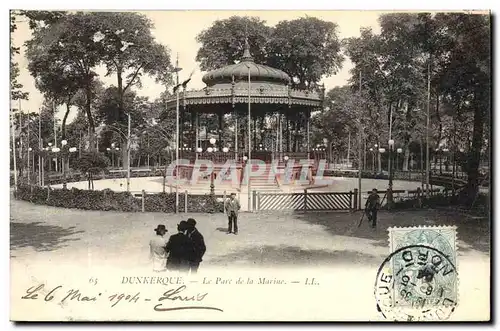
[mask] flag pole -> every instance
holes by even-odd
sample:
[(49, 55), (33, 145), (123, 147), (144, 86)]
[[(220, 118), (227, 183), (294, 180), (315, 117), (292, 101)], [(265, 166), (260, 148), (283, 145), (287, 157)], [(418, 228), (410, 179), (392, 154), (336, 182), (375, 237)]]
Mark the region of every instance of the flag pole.
[(176, 201), (175, 210), (177, 214), (179, 211), (179, 168), (178, 170), (179, 164), (179, 113), (180, 109), (179, 94), (179, 70), (180, 72), (178, 57), (179, 57), (177, 52), (176, 65), (176, 69), (175, 67), (176, 73), (176, 145), (175, 143), (176, 151), (176, 165), (175, 169), (176, 177)]

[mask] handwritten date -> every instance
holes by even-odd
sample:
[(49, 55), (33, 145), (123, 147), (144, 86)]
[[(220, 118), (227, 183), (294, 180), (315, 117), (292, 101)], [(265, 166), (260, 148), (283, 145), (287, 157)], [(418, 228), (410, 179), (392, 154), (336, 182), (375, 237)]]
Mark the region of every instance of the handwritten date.
[[(71, 301), (84, 303), (95, 302), (102, 296), (102, 300), (110, 301), (112, 308), (121, 303), (130, 303), (134, 304), (143, 301), (152, 301), (147, 298), (142, 299), (140, 291), (134, 294), (118, 293), (114, 293), (103, 297), (101, 293), (84, 293), (79, 289), (64, 289), (61, 284), (52, 288), (48, 288), (43, 284), (31, 287), (27, 289), (25, 294), (20, 298), (24, 300), (37, 300), (43, 298), (44, 302), (58, 301), (62, 303)], [(175, 288), (171, 288), (167, 290), (157, 299), (157, 304), (153, 307), (154, 311), (161, 312), (195, 309), (198, 310), (213, 310), (222, 312), (223, 310), (219, 308), (202, 305), (201, 303), (209, 293), (189, 293), (185, 285)], [(172, 307), (164, 303), (168, 301), (178, 303)]]

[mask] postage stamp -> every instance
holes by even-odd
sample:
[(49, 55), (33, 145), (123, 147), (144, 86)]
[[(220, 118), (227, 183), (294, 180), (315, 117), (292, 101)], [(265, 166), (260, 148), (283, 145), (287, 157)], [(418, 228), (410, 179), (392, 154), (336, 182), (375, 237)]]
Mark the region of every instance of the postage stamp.
[(431, 321), (448, 319), (458, 302), (458, 282), (456, 248), (456, 227), (411, 227), (407, 228), (389, 228), (390, 255), (379, 268), (375, 288), (375, 295), (379, 311), (388, 319), (395, 320), (416, 320)]

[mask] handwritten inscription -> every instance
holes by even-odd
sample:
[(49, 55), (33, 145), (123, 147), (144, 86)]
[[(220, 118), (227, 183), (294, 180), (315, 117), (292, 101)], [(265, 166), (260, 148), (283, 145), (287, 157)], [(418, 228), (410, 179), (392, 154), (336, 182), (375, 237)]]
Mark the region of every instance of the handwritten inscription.
[[(85, 293), (79, 289), (72, 288), (70, 289), (64, 289), (62, 285), (56, 286), (47, 290), (45, 284), (40, 284), (27, 289), (21, 299), (26, 300), (38, 300), (43, 298), (44, 302), (56, 301), (60, 303), (70, 302), (89, 303), (93, 303), (101, 300), (105, 300), (109, 302), (111, 307), (114, 307), (121, 303), (135, 304), (141, 301), (147, 302), (152, 301), (150, 298), (142, 298), (141, 293), (114, 293), (104, 296), (101, 292), (93, 293)], [(153, 306), (154, 311), (162, 312), (191, 309), (223, 311), (222, 309), (205, 305), (193, 305), (193, 303), (200, 303), (207, 297), (208, 293), (190, 293), (185, 285), (168, 289), (161, 294), (157, 299), (157, 304)], [(188, 302), (191, 305), (170, 305), (164, 303), (167, 301), (182, 303)]]
[[(200, 302), (204, 300), (208, 293), (201, 293), (193, 294), (185, 293), (186, 287), (184, 284), (176, 289), (170, 289), (165, 292), (157, 301), (171, 300), (169, 301), (194, 302)], [(195, 309), (210, 310), (214, 310), (222, 312), (223, 310), (219, 308), (199, 305), (172, 307), (163, 307), (163, 304), (157, 304), (154, 308), (155, 311), (163, 312), (168, 311), (180, 310)]]
[[(65, 292), (63, 291), (61, 285), (52, 288), (45, 296), (43, 300), (48, 302), (53, 300), (55, 295), (59, 292), (64, 292), (62, 295), (62, 300), (61, 298), (60, 303), (64, 303), (66, 301), (91, 302), (95, 302), (100, 294), (96, 295), (92, 295), (84, 294), (77, 289), (70, 289)], [(41, 284), (36, 287), (33, 286), (26, 290), (26, 294), (20, 299), (33, 300), (38, 299), (38, 295), (44, 290), (45, 286), (44, 284)]]

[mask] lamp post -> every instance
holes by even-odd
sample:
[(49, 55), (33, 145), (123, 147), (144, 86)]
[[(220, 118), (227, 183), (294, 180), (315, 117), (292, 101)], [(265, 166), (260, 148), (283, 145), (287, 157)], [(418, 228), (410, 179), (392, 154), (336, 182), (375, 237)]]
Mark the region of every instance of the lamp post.
[(397, 148), (396, 153), (397, 151), (396, 158), (396, 170), (400, 170), (398, 169), (399, 167), (399, 155), (403, 152), (402, 148)]
[(131, 140), (131, 119), (130, 112), (127, 113), (128, 122), (127, 141), (127, 192), (131, 191), (130, 190), (130, 178), (131, 162), (130, 158)]
[(389, 148), (389, 165), (388, 163), (389, 169), (389, 182), (387, 194), (387, 200), (388, 208), (391, 209), (393, 201), (393, 169), (394, 143), (395, 143), (393, 139), (388, 140)]
[[(215, 193), (214, 178), (214, 171), (213, 166), (211, 171), (210, 178), (210, 195), (212, 195), (212, 197)], [(214, 150), (214, 148), (212, 147), (208, 147), (207, 150), (207, 152), (211, 154)], [(213, 144), (215, 143), (215, 139), (212, 138), (211, 140), (210, 138), (210, 142)], [(212, 143), (212, 139), (214, 140), (214, 143)]]
[(66, 148), (67, 142), (66, 140), (62, 140), (61, 143), (63, 149), (62, 158), (62, 165), (63, 183), (63, 189), (65, 189), (67, 188), (66, 171), (66, 155), (64, 149)]
[(372, 159), (372, 172), (374, 172), (375, 168), (374, 162), (375, 164), (374, 152), (373, 148), (369, 148), (370, 153), (371, 151)]
[(374, 150), (376, 154), (377, 169), (377, 173), (380, 173), (381, 171), (381, 162), (379, 154), (378, 155), (379, 151), (378, 144), (374, 144)]

